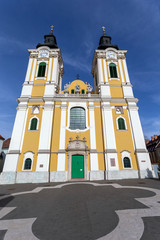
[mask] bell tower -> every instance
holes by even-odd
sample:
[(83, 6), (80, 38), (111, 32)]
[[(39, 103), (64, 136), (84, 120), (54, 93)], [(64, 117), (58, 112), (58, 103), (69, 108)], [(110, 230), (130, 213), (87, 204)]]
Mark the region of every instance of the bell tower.
[[(125, 138), (124, 134), (117, 131), (114, 125), (114, 117), (118, 119), (118, 113), (122, 117), (124, 117), (124, 112), (126, 115), (125, 117), (129, 119), (129, 128), (131, 129), (131, 133), (133, 141), (134, 151), (139, 169), (139, 176), (143, 178), (147, 176), (147, 167), (152, 173), (152, 170), (148, 152), (147, 152), (143, 134), (143, 132), (139, 117), (137, 103), (138, 99), (134, 97), (132, 87), (129, 76), (126, 61), (126, 56), (127, 50), (119, 50), (118, 46), (111, 43), (111, 37), (106, 35), (105, 31), (105, 27), (102, 27), (103, 30), (103, 34), (100, 39), (98, 48), (95, 51), (92, 67), (92, 74), (94, 78), (95, 92), (100, 95), (102, 101), (101, 105), (102, 111), (103, 125), (104, 131), (105, 155), (106, 167), (108, 173), (108, 178), (110, 178), (112, 174), (110, 171), (108, 163), (110, 158), (114, 158), (117, 162), (118, 144), (120, 147), (121, 143), (119, 141), (121, 135), (123, 141), (125, 142)], [(118, 166), (118, 161), (115, 166)], [(122, 110), (117, 111), (118, 108)], [(116, 177), (116, 174), (113, 176)]]
[[(23, 84), (21, 95), (18, 99), (18, 104), (16, 117), (13, 129), (9, 151), (6, 157), (3, 173), (2, 181), (5, 183), (8, 181), (14, 183), (17, 175), (17, 183), (19, 174), (16, 175), (17, 169), (21, 170), (23, 166), (20, 166), (21, 158), (25, 156), (22, 152), (27, 145), (29, 150), (33, 148), (30, 145), (32, 141), (28, 139), (34, 139), (34, 148), (38, 149), (34, 151), (30, 151), (29, 156), (37, 156), (37, 171), (41, 171), (45, 172), (48, 171), (51, 136), (51, 131), (53, 119), (54, 102), (53, 98), (59, 93), (61, 93), (61, 85), (63, 73), (63, 63), (60, 49), (58, 48), (56, 38), (53, 34), (53, 26), (51, 26), (51, 30), (49, 34), (44, 36), (44, 43), (38, 43), (35, 49), (29, 49), (29, 60), (25, 80)], [(34, 118), (34, 124), (29, 124), (32, 122), (32, 118)], [(31, 131), (34, 127), (35, 125), (36, 127), (35, 131)], [(32, 133), (37, 130), (34, 134)], [(39, 166), (44, 166), (40, 168)]]

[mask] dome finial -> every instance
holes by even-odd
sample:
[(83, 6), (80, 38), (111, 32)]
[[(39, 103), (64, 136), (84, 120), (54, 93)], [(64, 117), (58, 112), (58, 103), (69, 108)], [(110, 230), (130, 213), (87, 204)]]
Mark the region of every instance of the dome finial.
[(49, 27), (51, 27), (51, 33), (53, 33), (53, 30), (54, 26), (53, 25)]
[(104, 37), (106, 35), (105, 32), (105, 28), (106, 27), (102, 26), (103, 32)]

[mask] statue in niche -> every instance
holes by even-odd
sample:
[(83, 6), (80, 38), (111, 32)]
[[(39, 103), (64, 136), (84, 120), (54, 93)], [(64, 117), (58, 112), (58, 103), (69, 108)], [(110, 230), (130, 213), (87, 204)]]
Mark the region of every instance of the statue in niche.
[(91, 93), (93, 88), (88, 82), (87, 89), (87, 93)]
[(67, 82), (64, 86), (64, 93), (69, 93), (69, 84)]
[(78, 84), (76, 84), (75, 89), (76, 93), (80, 93), (80, 85)]

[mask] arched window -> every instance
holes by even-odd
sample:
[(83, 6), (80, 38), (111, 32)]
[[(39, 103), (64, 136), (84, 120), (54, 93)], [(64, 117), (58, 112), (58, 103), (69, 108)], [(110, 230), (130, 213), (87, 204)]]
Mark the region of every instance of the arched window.
[(83, 88), (81, 91), (81, 94), (85, 94), (85, 90)]
[(38, 77), (44, 77), (45, 76), (46, 64), (45, 62), (41, 62), (39, 65), (38, 73)]
[(38, 122), (37, 118), (32, 118), (30, 125), (30, 130), (37, 130), (37, 124)]
[(129, 158), (128, 157), (124, 157), (123, 161), (124, 167), (125, 168), (131, 168), (131, 163)]
[(125, 121), (123, 118), (119, 118), (118, 121), (118, 129), (121, 130), (126, 130)]
[(74, 94), (75, 93), (74, 89), (71, 89), (71, 94)]
[(117, 68), (115, 64), (114, 63), (110, 63), (109, 65), (110, 75), (111, 78), (118, 78), (117, 72)]
[(70, 129), (75, 130), (75, 129), (79, 129), (82, 130), (86, 128), (86, 118), (85, 109), (81, 107), (74, 107), (70, 109)]
[(25, 161), (24, 166), (24, 170), (30, 170), (31, 169), (32, 161), (30, 158), (27, 158)]

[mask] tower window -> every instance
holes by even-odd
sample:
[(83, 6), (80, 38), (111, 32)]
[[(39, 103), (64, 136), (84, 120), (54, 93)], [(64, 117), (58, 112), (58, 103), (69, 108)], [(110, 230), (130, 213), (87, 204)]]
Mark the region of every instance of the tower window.
[(70, 114), (70, 130), (71, 128), (73, 130), (78, 129), (82, 130), (86, 128), (86, 118), (85, 109), (80, 107), (73, 107), (72, 109), (71, 107)]
[(75, 90), (73, 89), (71, 89), (71, 94), (74, 94), (75, 92)]
[(81, 94), (85, 94), (85, 90), (83, 88), (81, 91)]
[(128, 157), (124, 157), (123, 161), (124, 167), (125, 168), (131, 168), (131, 163), (129, 158)]
[(30, 125), (30, 130), (37, 130), (37, 124), (38, 122), (37, 118), (32, 118)]
[(109, 65), (110, 75), (111, 78), (118, 78), (117, 72), (117, 68), (115, 64), (114, 63), (110, 63)]
[(125, 121), (123, 118), (118, 118), (118, 129), (121, 130), (126, 130)]
[(30, 170), (31, 169), (32, 161), (30, 158), (27, 158), (25, 161), (24, 166), (24, 170)]
[(45, 76), (46, 64), (45, 62), (41, 62), (39, 65), (38, 73), (38, 77), (44, 77)]

